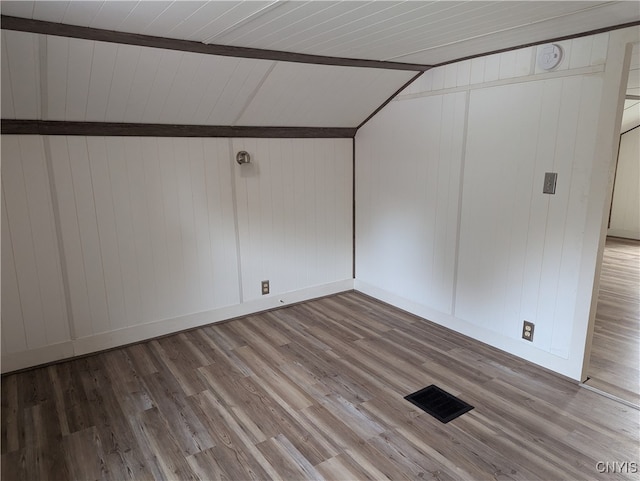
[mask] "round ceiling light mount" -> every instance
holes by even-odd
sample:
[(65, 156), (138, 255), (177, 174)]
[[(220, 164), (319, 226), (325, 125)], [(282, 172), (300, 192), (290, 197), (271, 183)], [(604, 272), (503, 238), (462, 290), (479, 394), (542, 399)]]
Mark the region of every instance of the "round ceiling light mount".
[(561, 47), (557, 44), (548, 44), (542, 45), (539, 49), (537, 62), (540, 68), (546, 70), (551, 70), (555, 68), (559, 65), (562, 60), (563, 56), (563, 51)]

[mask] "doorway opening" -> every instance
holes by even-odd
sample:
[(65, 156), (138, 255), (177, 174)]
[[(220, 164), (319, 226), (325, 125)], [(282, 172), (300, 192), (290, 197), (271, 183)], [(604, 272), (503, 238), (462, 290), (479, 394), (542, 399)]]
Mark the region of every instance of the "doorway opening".
[(610, 209), (606, 242), (601, 264), (599, 289), (587, 379), (584, 384), (639, 407), (640, 405), (640, 150), (640, 44), (634, 44), (627, 86), (616, 170)]

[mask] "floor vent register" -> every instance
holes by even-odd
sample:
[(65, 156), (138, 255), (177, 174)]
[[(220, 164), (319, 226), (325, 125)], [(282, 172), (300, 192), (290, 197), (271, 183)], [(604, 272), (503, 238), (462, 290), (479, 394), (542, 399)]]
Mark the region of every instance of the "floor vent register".
[(473, 409), (473, 407), (467, 403), (448, 393), (435, 385), (431, 385), (409, 395), (404, 398), (413, 404), (434, 417), (443, 423), (447, 423), (465, 413)]

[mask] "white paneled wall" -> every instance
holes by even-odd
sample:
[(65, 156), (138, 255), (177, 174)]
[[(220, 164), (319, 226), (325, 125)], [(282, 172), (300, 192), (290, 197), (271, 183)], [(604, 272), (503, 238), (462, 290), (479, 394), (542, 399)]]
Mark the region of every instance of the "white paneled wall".
[(23, 32), (10, 32), (2, 30), (1, 34), (2, 52), (1, 79), (2, 83), (2, 118), (30, 119), (39, 118), (41, 114), (41, 91), (40, 80), (39, 39), (37, 35)]
[(352, 279), (352, 139), (283, 140), (273, 139), (233, 139), (233, 151), (246, 150), (252, 157), (251, 164), (236, 167), (236, 184), (243, 291), (245, 300), (252, 300), (261, 296), (261, 280), (269, 280), (272, 292), (287, 292), (306, 287), (321, 285), (340, 279)]
[[(278, 62), (238, 120), (238, 125), (258, 125), (330, 127), (356, 127), (396, 90), (414, 76), (415, 72), (404, 71)], [(370, 100), (379, 99), (377, 103)]]
[(485, 87), (489, 84), (510, 84), (516, 79), (527, 81), (545, 78), (556, 77), (569, 70), (585, 69), (583, 73), (603, 71), (605, 63), (609, 39), (608, 33), (556, 42), (563, 50), (563, 61), (552, 72), (547, 72), (538, 67), (536, 61), (539, 50), (545, 46), (523, 48), (503, 53), (480, 57), (429, 70), (402, 92), (396, 99), (403, 99), (434, 94), (439, 95), (445, 90), (465, 90), (476, 87)]
[[(54, 120), (109, 122), (178, 123), (195, 124), (232, 125), (241, 113), (256, 88), (273, 64), (269, 61), (221, 57), (185, 52), (51, 36), (45, 36), (47, 67), (47, 118)], [(16, 32), (6, 32), (10, 39)], [(26, 34), (36, 38), (36, 34)]]
[[(607, 184), (610, 179), (615, 132), (622, 109), (620, 101), (625, 44), (638, 38), (637, 28), (563, 42), (565, 57), (558, 69), (542, 73), (535, 65), (536, 48), (528, 48), (431, 69), (357, 132), (356, 140), (356, 288), (468, 335), (573, 378), (580, 379), (590, 316), (589, 312), (604, 218)], [(544, 172), (558, 172), (556, 195), (542, 194)], [(536, 323), (533, 344), (521, 339), (523, 319)]]
[(68, 267), (69, 287), (76, 336), (81, 337), (238, 303), (236, 249), (228, 143), (225, 139), (174, 139), (98, 137), (61, 137), (49, 137), (56, 190), (59, 204), (62, 239)]
[[(386, 290), (401, 293), (407, 298), (417, 302), (423, 301), (443, 312), (450, 313), (453, 299), (457, 222), (461, 166), (462, 162), (466, 93), (459, 93), (420, 99), (414, 102), (392, 102), (382, 115), (375, 116), (358, 136), (356, 177), (357, 181), (357, 278)], [(412, 119), (412, 123), (398, 123), (403, 119)], [(376, 159), (394, 159), (385, 163)]]
[[(352, 141), (348, 139), (232, 139), (42, 136), (2, 136), (2, 332), (4, 372), (40, 363), (132, 342), (292, 302), (351, 288), (352, 242)], [(254, 160), (251, 165), (237, 166), (234, 151), (249, 150)], [(271, 280), (271, 296), (261, 297), (259, 281)]]
[(610, 223), (608, 233), (613, 236), (640, 240), (640, 128), (636, 128), (621, 135), (619, 153), (612, 202)]
[[(564, 320), (574, 318), (577, 278), (579, 273), (582, 244), (582, 228), (587, 208), (580, 194), (589, 180), (587, 159), (593, 154), (602, 85), (602, 78), (574, 76), (471, 91), (468, 122), (458, 267), (458, 280), (455, 315), (461, 319), (516, 339), (520, 337), (522, 320), (536, 322), (536, 347), (567, 358), (572, 325)], [(557, 194), (548, 195), (541, 193), (545, 172), (558, 172)], [(514, 116), (513, 105), (518, 105), (518, 115)]]
[(62, 277), (47, 165), (45, 159), (42, 137), (3, 136), (2, 141), (2, 346), (3, 356), (60, 344), (70, 339)]
[(121, 122), (175, 124), (316, 127), (355, 127), (416, 73), (411, 71), (320, 65), (207, 55), (196, 53), (2, 30), (2, 119), (33, 119), (100, 122)]

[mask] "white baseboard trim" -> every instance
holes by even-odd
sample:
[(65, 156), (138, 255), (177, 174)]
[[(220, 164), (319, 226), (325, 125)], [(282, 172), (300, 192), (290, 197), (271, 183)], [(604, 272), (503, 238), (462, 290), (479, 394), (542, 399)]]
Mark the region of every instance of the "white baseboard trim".
[(438, 311), (427, 306), (392, 293), (358, 279), (354, 279), (354, 286), (355, 290), (398, 308), (428, 320), (476, 340), (543, 367), (574, 381), (580, 381), (581, 369), (581, 362), (576, 363), (570, 359), (560, 357), (531, 345), (526, 341), (512, 338), (472, 324), (449, 314)]
[(1, 359), (1, 371), (3, 374), (33, 366), (57, 361), (74, 356), (74, 347), (72, 341), (66, 341), (64, 342), (19, 352), (7, 354), (3, 353)]
[(619, 229), (612, 228), (614, 229), (608, 229), (607, 235), (609, 236), (622, 238), (634, 240), (640, 240), (640, 233), (635, 231)]
[(219, 322), (268, 310), (347, 291), (354, 289), (354, 279), (346, 279), (330, 283), (281, 294), (273, 294), (239, 304), (206, 311), (129, 327), (39, 348), (15, 353), (2, 353), (1, 373), (6, 373), (91, 353), (155, 338), (184, 330)]

